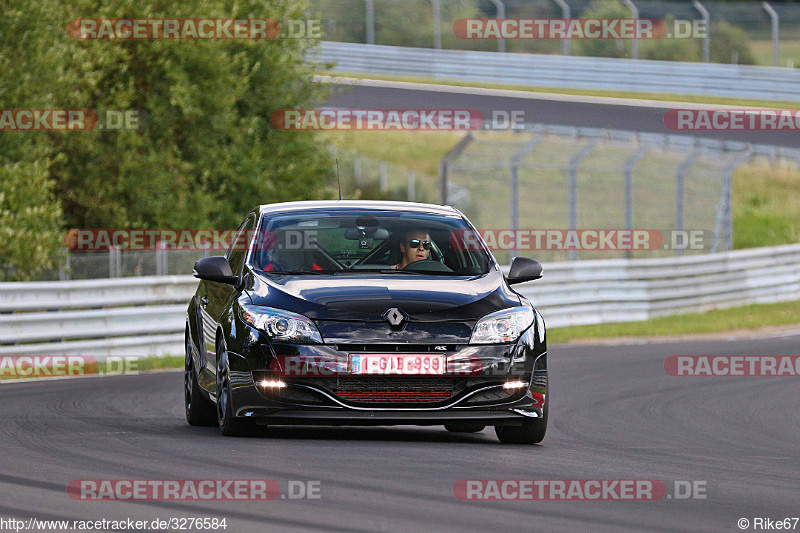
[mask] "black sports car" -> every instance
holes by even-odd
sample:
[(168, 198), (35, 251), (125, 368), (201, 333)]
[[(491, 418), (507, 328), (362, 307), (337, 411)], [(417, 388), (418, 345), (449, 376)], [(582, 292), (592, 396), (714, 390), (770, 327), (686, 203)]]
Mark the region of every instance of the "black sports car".
[(242, 434), (255, 425), (313, 424), (336, 425), (444, 425), (449, 431), (476, 432), (491, 424), (501, 442), (538, 443), (545, 437), (549, 404), (544, 321), (530, 303), (508, 286), (541, 277), (542, 265), (533, 259), (515, 257), (507, 277), (465, 216), (452, 207), (400, 202), (354, 201), (318, 201), (264, 205), (249, 213), (225, 256), (203, 258), (195, 264), (194, 275), (202, 280), (189, 304), (186, 325), (185, 402), (187, 420), (191, 425), (218, 424), (224, 435)]

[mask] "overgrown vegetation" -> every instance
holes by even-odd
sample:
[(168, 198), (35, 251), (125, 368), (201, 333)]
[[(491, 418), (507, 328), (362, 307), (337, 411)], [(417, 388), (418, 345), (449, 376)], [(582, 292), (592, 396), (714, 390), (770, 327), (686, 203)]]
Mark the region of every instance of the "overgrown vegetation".
[(140, 129), (124, 131), (36, 131), (0, 132), (0, 279), (33, 280), (55, 262), (65, 228), (145, 228), (235, 227), (254, 204), (334, 196), (328, 184), (333, 176), (330, 152), (317, 134), (277, 132), (270, 124), (270, 115), (280, 108), (313, 107), (324, 99), (324, 87), (311, 81), (318, 66), (305, 59), (314, 53), (314, 41), (307, 39), (245, 40), (79, 40), (68, 36), (67, 23), (74, 18), (246, 18), (305, 19), (306, 3), (293, 0), (202, 0), (188, 4), (129, 0), (9, 0), (0, 20), (0, 96), (3, 109), (53, 109), (134, 110), (140, 113)]

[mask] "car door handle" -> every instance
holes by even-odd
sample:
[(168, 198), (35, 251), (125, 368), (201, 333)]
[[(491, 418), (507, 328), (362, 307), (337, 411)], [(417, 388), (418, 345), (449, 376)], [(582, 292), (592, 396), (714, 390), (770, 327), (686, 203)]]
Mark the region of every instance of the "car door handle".
[(206, 307), (208, 303), (208, 299), (206, 296), (202, 296), (200, 300), (201, 302), (202, 307)]

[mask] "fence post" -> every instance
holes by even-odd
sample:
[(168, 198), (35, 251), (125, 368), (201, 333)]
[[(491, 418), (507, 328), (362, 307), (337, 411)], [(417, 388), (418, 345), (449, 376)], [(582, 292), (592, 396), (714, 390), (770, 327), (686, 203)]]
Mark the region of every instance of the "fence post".
[(639, 48), (638, 25), (639, 11), (635, 4), (634, 4), (632, 0), (623, 0), (623, 3), (630, 9), (631, 13), (631, 18), (636, 19), (636, 33), (632, 41), (632, 59), (639, 59)]
[(710, 60), (710, 32), (709, 11), (697, 0), (693, 0), (692, 3), (693, 7), (701, 14), (706, 26), (706, 33), (703, 39), (703, 62), (708, 63)]
[[(499, 0), (490, 0), (496, 8), (497, 18), (500, 19), (505, 19), (505, 7), (503, 3)], [(498, 40), (498, 52), (503, 53), (506, 51), (506, 42), (504, 38)]]
[(749, 160), (751, 153), (751, 148), (748, 147), (743, 154), (739, 155), (726, 169), (725, 182), (725, 207), (724, 232), (724, 247), (725, 251), (733, 250), (733, 224), (732, 201), (732, 175), (739, 166)]
[[(632, 175), (633, 169), (636, 163), (645, 156), (649, 149), (648, 147), (643, 145), (624, 163), (624, 207), (625, 229), (629, 231), (633, 231), (633, 190)], [(631, 249), (625, 250), (625, 258), (631, 258)]]
[(374, 32), (374, 5), (373, 0), (365, 0), (365, 5), (366, 11), (365, 15), (366, 21), (366, 43), (371, 45), (375, 45)]
[(160, 241), (156, 243), (156, 275), (161, 276), (167, 275), (167, 255), (166, 246), (164, 242)]
[[(685, 219), (684, 211), (685, 199), (685, 177), (689, 170), (696, 160), (699, 155), (698, 150), (693, 150), (687, 158), (680, 165), (676, 172), (676, 214), (675, 229), (676, 233), (684, 231)], [(683, 256), (683, 247), (677, 245), (675, 249), (676, 256)]]
[(361, 182), (362, 175), (361, 162), (361, 158), (357, 154), (354, 158), (354, 185), (359, 186)]
[(431, 0), (433, 9), (433, 29), (434, 49), (441, 49), (441, 7), (440, 0)]
[(379, 188), (381, 193), (386, 193), (388, 189), (387, 166), (386, 162), (380, 162), (379, 167)]
[(59, 267), (59, 280), (63, 281), (70, 280), (71, 264), (71, 253), (68, 248), (63, 249), (64, 257), (64, 264)]
[[(511, 157), (511, 183), (510, 198), (511, 228), (514, 233), (514, 242), (517, 243), (519, 226), (519, 167), (523, 159), (533, 151), (538, 144), (542, 141), (543, 137), (535, 136)], [(516, 246), (510, 252), (510, 258), (511, 262), (518, 255), (519, 251)]]
[(468, 144), (473, 140), (473, 136), (470, 130), (444, 157), (440, 162), (439, 167), (439, 189), (440, 203), (443, 205), (447, 205), (448, 201), (448, 174), (450, 161), (461, 154)]
[(723, 172), (723, 183), (717, 213), (714, 232), (714, 238), (712, 248), (713, 252), (732, 250), (733, 246), (732, 209), (732, 175), (736, 168), (749, 159), (751, 152), (751, 148), (749, 147), (741, 153), (733, 157), (731, 161), (725, 168)]
[[(566, 19), (570, 19), (571, 15), (571, 10), (568, 4), (563, 0), (554, 0), (557, 5), (561, 8), (562, 12), (562, 18)], [(569, 56), (570, 54), (570, 39), (562, 39), (562, 55)]]
[(771, 23), (773, 47), (773, 66), (779, 66), (779, 14), (770, 6), (768, 2), (763, 1), (762, 4), (763, 9), (768, 13), (771, 19)]
[[(594, 139), (582, 148), (580, 152), (571, 158), (568, 171), (569, 179), (569, 229), (573, 231), (577, 229), (578, 222), (577, 219), (577, 195), (578, 191), (577, 178), (577, 169), (581, 162), (587, 157), (600, 141), (599, 139)], [(568, 258), (571, 262), (577, 259), (577, 250), (568, 250)]]
[(415, 170), (408, 170), (408, 190), (407, 195), (408, 201), (416, 201), (416, 196), (415, 189), (416, 181)]
[(120, 277), (121, 264), (120, 257), (120, 251), (118, 248), (111, 246), (109, 249), (109, 277), (112, 278)]

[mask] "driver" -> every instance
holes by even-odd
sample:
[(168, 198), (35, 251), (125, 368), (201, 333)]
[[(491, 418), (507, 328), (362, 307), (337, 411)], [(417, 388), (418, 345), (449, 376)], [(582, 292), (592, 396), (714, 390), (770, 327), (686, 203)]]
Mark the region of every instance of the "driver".
[(391, 266), (392, 269), (403, 269), (410, 263), (422, 260), (426, 260), (430, 258), (430, 251), (432, 244), (429, 234), (424, 230), (413, 230), (406, 233), (403, 239), (400, 243), (400, 259), (399, 263)]

